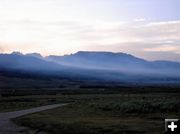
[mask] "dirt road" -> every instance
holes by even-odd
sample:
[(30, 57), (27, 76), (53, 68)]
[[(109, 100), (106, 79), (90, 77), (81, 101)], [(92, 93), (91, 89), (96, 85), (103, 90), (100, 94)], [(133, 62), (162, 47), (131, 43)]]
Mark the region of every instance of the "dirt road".
[[(11, 119), (25, 115), (33, 113), (42, 111), (55, 108), (60, 107), (68, 104), (55, 104), (53, 105), (49, 105), (33, 108), (24, 110), (16, 111), (12, 112), (0, 113), (0, 134), (27, 134), (34, 133), (34, 132), (27, 128), (18, 126), (11, 121)], [(40, 132), (38, 134), (42, 133), (44, 132)]]

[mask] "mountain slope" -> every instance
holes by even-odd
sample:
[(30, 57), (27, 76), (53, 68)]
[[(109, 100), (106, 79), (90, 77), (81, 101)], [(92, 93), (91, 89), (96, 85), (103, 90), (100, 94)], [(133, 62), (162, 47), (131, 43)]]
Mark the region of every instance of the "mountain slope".
[(149, 73), (147, 72), (156, 73), (165, 73), (169, 72), (176, 73), (174, 74), (180, 73), (180, 64), (179, 62), (163, 61), (153, 61), (153, 62), (138, 58), (128, 54), (122, 53), (102, 52), (95, 52), (81, 51), (74, 54), (62, 56), (50, 56), (46, 57), (47, 60), (56, 62), (57, 63), (65, 65), (74, 66), (82, 68), (98, 69), (111, 70), (115, 70), (132, 72), (136, 72)]
[(54, 76), (85, 80), (90, 79), (94, 80), (96, 79), (110, 81), (128, 82), (143, 83), (162, 83), (160, 82), (166, 83), (170, 82), (171, 83), (175, 82), (180, 84), (180, 63), (176, 62), (166, 61), (153, 61), (153, 62), (138, 58), (128, 54), (123, 53), (101, 52), (91, 52), (81, 51), (74, 54), (62, 56), (49, 56), (44, 58), (37, 54), (33, 54), (23, 55), (18, 53), (6, 54), (0, 54), (0, 70), (6, 69), (11, 70), (24, 71), (32, 73), (33, 72), (40, 74), (47, 74), (50, 76)]
[(104, 69), (112, 70), (117, 69), (115, 70), (124, 69), (131, 69), (146, 66), (148, 66), (149, 63), (143, 59), (137, 58), (131, 55), (123, 53), (102, 52), (92, 52), (84, 51), (80, 51), (74, 54), (62, 56), (49, 56), (45, 58), (51, 61), (54, 61), (60, 64), (64, 64), (67, 65), (80, 67), (85, 68)]
[(12, 69), (29, 70), (58, 70), (61, 66), (59, 64), (48, 61), (45, 61), (45, 60), (30, 56), (16, 54), (14, 53), (10, 54), (0, 54), (0, 68), (8, 69)]

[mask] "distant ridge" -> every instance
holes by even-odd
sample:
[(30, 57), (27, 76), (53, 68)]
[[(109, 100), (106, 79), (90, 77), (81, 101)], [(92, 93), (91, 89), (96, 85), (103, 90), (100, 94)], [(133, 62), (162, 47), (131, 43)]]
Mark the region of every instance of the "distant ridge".
[(20, 71), (33, 72), (64, 77), (72, 76), (75, 78), (91, 78), (95, 79), (96, 78), (105, 80), (118, 81), (130, 81), (143, 83), (144, 82), (160, 82), (158, 81), (165, 82), (171, 82), (180, 83), (180, 62), (164, 61), (148, 61), (134, 56), (129, 54), (124, 53), (102, 52), (84, 51), (80, 51), (73, 54), (61, 56), (57, 56), (53, 55), (44, 57), (37, 53), (33, 53), (24, 55), (18, 52), (14, 52), (10, 54), (0, 54), (0, 71), (8, 69), (9, 70), (15, 70)]
[(138, 70), (155, 69), (177, 69), (180, 67), (180, 63), (179, 62), (167, 61), (148, 61), (134, 56), (129, 54), (119, 52), (119, 53), (108, 52), (88, 51), (80, 51), (78, 52), (73, 54), (62, 56), (54, 56), (52, 55), (45, 58), (48, 60), (53, 61), (58, 63), (61, 64), (79, 67), (88, 68), (97, 68), (101, 69), (118, 70)]
[(43, 56), (41, 54), (37, 53), (30, 53), (26, 54), (26, 56), (30, 56), (43, 59)]
[(8, 69), (12, 69), (27, 70), (51, 70), (49, 69), (54, 70), (59, 70), (60, 66), (59, 64), (49, 61), (45, 61), (44, 59), (37, 58), (36, 56), (24, 55), (20, 53), (14, 53), (14, 52), (10, 54), (0, 54), (0, 68)]
[(63, 64), (73, 66), (81, 67), (94, 68), (105, 69), (109, 68), (114, 69), (118, 69), (119, 67), (128, 66), (134, 66), (138, 65), (135, 63), (139, 63), (144, 64), (147, 62), (145, 60), (135, 57), (129, 54), (123, 53), (104, 52), (100, 52), (94, 51), (95, 52), (90, 51), (80, 51), (74, 54), (62, 56), (50, 56), (46, 57), (46, 59), (54, 61), (60, 64)]

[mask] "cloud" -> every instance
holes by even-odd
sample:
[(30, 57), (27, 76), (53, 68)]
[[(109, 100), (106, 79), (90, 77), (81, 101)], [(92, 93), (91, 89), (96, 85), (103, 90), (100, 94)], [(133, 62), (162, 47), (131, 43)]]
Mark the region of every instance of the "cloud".
[[(92, 35), (98, 37), (102, 39), (106, 38), (106, 40), (111, 38), (112, 39), (118, 39), (117, 42), (132, 42), (146, 42), (150, 43), (154, 42), (171, 41), (175, 41), (180, 39), (180, 31), (177, 29), (180, 29), (180, 21), (176, 21), (175, 23), (173, 20), (171, 24), (171, 22), (165, 23), (166, 22), (150, 23), (145, 23), (141, 24), (135, 23), (137, 24), (131, 23), (126, 23), (119, 25), (115, 25), (110, 28), (105, 28), (107, 27), (101, 28), (97, 27), (96, 29), (89, 29), (88, 33), (88, 37), (91, 37)], [(106, 44), (107, 42), (105, 41), (104, 43)]]
[(147, 24), (146, 26), (164, 26), (178, 24), (179, 26), (180, 20), (175, 20), (177, 21), (171, 21), (157, 22), (152, 22)]
[(0, 53), (3, 53), (3, 49), (4, 48), (0, 47)]
[(142, 22), (147, 20), (144, 18), (137, 18), (132, 21), (138, 22)]
[(144, 49), (145, 51), (156, 52), (176, 52), (180, 51), (180, 44), (179, 46), (167, 45), (162, 45), (158, 46), (150, 48), (146, 48)]
[(19, 49), (23, 52), (36, 51), (40, 52), (46, 55), (49, 54), (60, 54), (71, 53), (80, 50), (90, 49), (96, 50), (117, 51), (121, 51), (133, 53), (143, 53), (145, 56), (145, 53), (160, 52), (171, 52), (167, 54), (177, 53), (180, 51), (179, 47), (180, 41), (180, 21), (156, 22), (150, 22), (144, 21), (137, 22), (109, 21), (101, 21), (71, 20), (48, 20), (44, 21), (38, 20), (31, 20), (23, 19), (21, 20), (8, 20), (0, 21), (0, 47), (6, 52), (14, 49), (18, 50)]

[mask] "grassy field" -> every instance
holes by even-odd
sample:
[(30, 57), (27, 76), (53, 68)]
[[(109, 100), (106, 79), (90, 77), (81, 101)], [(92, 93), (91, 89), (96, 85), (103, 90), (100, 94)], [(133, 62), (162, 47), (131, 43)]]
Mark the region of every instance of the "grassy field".
[(26, 109), (34, 107), (42, 106), (45, 105), (54, 104), (68, 102), (73, 102), (69, 99), (71, 98), (67, 98), (61, 95), (30, 95), (26, 96), (12, 96), (4, 97), (0, 97), (0, 112), (6, 112), (19, 110)]
[(131, 92), (121, 92), (114, 94), (113, 93), (109, 94), (97, 93), (99, 94), (66, 94), (46, 96), (28, 96), (24, 98), (34, 98), (31, 100), (37, 100), (37, 102), (32, 104), (42, 105), (41, 104), (49, 103), (72, 102), (67, 106), (42, 112), (21, 117), (14, 120), (17, 124), (34, 128), (46, 131), (53, 134), (112, 134), (125, 134), (146, 133), (157, 134), (164, 133), (164, 118), (176, 118), (180, 117), (180, 91), (175, 92), (177, 93), (171, 92), (166, 93), (162, 91), (163, 92)]

